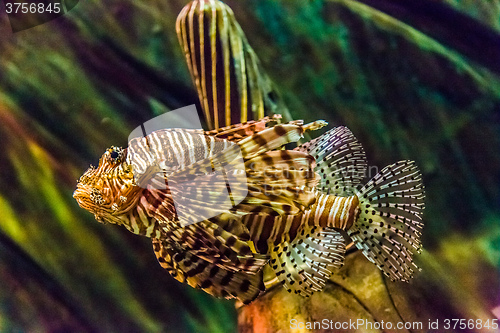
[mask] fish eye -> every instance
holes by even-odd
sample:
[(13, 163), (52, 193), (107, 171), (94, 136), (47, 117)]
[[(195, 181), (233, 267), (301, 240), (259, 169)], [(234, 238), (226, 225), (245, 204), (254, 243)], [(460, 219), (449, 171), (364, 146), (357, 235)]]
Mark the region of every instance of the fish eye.
[(116, 147), (112, 146), (108, 151), (108, 159), (111, 160), (109, 161), (114, 163), (118, 162), (119, 163), (122, 157), (122, 150), (120, 147)]

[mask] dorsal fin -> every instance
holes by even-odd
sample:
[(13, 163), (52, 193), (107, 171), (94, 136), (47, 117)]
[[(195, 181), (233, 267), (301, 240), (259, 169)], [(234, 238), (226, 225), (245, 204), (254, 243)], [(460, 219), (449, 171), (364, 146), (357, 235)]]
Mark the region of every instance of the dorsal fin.
[(267, 125), (274, 123), (279, 123), (282, 116), (277, 114), (272, 117), (267, 116), (257, 121), (252, 120), (247, 122), (236, 124), (229, 126), (221, 128), (204, 132), (207, 135), (213, 136), (217, 138), (226, 139), (233, 142), (238, 142), (243, 139), (247, 137), (251, 136), (265, 129)]
[(315, 158), (316, 162), (316, 166), (315, 171), (319, 173), (321, 177), (321, 182), (316, 189), (327, 193), (344, 196), (348, 196), (354, 194), (354, 188), (361, 184), (361, 182), (365, 175), (367, 164), (363, 148), (351, 132), (347, 127), (340, 126), (329, 131), (312, 141), (306, 143), (296, 148), (296, 150), (307, 152)]
[(177, 19), (176, 28), (180, 44), (184, 52), (190, 73), (197, 90), (207, 123), (210, 129), (215, 129), (237, 123), (260, 119), (266, 115), (283, 114), (286, 119), (290, 119), (288, 111), (275, 87), (262, 68), (259, 60), (252, 48), (249, 44), (231, 9), (221, 1), (207, 0), (199, 0), (191, 2), (183, 8)]

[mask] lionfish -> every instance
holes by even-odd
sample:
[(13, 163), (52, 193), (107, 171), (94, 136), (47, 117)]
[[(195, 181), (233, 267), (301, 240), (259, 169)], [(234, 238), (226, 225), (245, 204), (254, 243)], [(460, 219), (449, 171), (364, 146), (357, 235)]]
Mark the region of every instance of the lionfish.
[[(288, 291), (305, 296), (321, 290), (333, 272), (342, 266), (346, 249), (344, 235), (348, 235), (357, 248), (391, 280), (408, 281), (418, 268), (413, 261), (413, 255), (421, 251), (420, 235), (423, 227), (424, 191), (421, 174), (413, 161), (401, 161), (386, 167), (361, 187), (367, 166), (364, 149), (347, 127), (336, 127), (313, 140), (289, 149), (289, 143), (298, 142), (306, 131), (318, 130), (327, 124), (323, 120), (305, 124), (301, 121), (282, 122), (278, 113), (286, 114), (287, 110), (248, 43), (230, 8), (220, 1), (192, 1), (182, 11), (177, 20), (177, 32), (209, 126), (212, 130), (164, 129), (131, 141), (128, 148), (111, 147), (104, 152), (97, 168), (91, 167), (79, 179), (74, 196), (80, 206), (93, 213), (98, 221), (121, 225), (136, 234), (150, 237), (159, 263), (176, 279), (218, 297), (235, 298), (248, 304), (264, 291), (263, 267), (268, 265)], [(212, 159), (236, 147), (241, 151), (248, 185), (246, 196), (231, 208), (211, 218), (192, 224), (181, 224), (171, 193), (187, 193), (204, 184), (220, 183), (221, 179), (210, 173)], [(222, 195), (208, 187), (206, 191), (193, 197), (189, 204), (212, 210)], [(155, 182), (168, 184), (165, 188), (154, 186)], [(173, 167), (165, 167), (166, 158)]]

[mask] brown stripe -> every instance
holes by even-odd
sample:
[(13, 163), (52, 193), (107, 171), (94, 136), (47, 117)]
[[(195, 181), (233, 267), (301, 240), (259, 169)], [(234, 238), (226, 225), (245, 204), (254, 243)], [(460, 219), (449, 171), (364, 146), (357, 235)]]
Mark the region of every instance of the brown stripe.
[(264, 117), (265, 112), (282, 111), (283, 106), (277, 93), (272, 90), (268, 77), (262, 71), (259, 65), (258, 59), (246, 39), (230, 8), (226, 5), (219, 1), (193, 1), (182, 10), (176, 22), (176, 28), (180, 44), (183, 48), (192, 79), (195, 84), (208, 126), (212, 128)]
[(344, 205), (345, 207), (347, 198), (341, 198), (340, 202), (339, 200), (338, 202), (335, 209), (337, 210), (337, 213), (335, 215), (335, 220), (334, 224), (336, 228), (340, 228), (342, 224), (342, 218), (341, 220), (343, 209), (344, 211)]
[(357, 218), (358, 218), (360, 210), (359, 203), (360, 205), (359, 200), (357, 196), (353, 196), (352, 198), (351, 196), (350, 204), (347, 221), (346, 222), (345, 230), (349, 230), (352, 226)]
[(277, 135), (279, 136), (283, 136), (287, 134), (287, 132), (285, 128), (281, 125), (276, 125), (278, 126), (274, 126), (274, 129)]
[[(354, 215), (359, 214), (357, 209), (359, 205), (359, 201), (356, 196), (348, 197), (339, 197), (332, 195), (328, 195), (325, 203), (325, 198), (322, 194), (318, 193), (318, 197), (315, 203), (306, 212), (310, 213), (307, 224), (311, 226), (319, 226), (324, 227), (341, 228), (344, 224), (347, 225), (341, 229), (347, 230), (352, 226), (357, 217)], [(297, 224), (301, 225), (300, 220), (303, 215), (297, 215), (298, 219), (294, 219), (290, 232), (290, 237), (298, 229)], [(344, 219), (341, 219), (344, 208), (347, 210), (347, 214)], [(329, 216), (335, 214), (332, 221), (328, 225)], [(320, 214), (318, 223), (314, 222), (317, 220), (318, 214)], [(321, 207), (325, 207), (321, 213)]]
[(335, 201), (335, 197), (329, 195), (327, 198), (327, 200), (324, 209), (320, 218), (320, 223), (319, 223), (321, 227), (327, 227), (328, 218), (331, 213), (332, 208)]
[(299, 229), (301, 226), (302, 219), (304, 214), (297, 214), (299, 215), (295, 215), (291, 226), (289, 232), (290, 241), (293, 241), (295, 238)]
[(259, 239), (262, 239), (269, 240), (273, 227), (274, 222), (275, 224), (275, 219), (273, 218), (268, 218), (271, 216), (267, 217), (266, 218), (263, 223), (264, 223), (262, 230), (260, 234)]

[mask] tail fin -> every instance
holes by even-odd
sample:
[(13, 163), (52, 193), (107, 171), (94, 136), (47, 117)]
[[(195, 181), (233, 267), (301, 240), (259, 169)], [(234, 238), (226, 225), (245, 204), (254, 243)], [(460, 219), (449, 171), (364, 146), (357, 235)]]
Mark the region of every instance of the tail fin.
[(356, 193), (360, 201), (360, 212), (356, 222), (348, 232), (355, 244), (371, 262), (375, 263), (391, 280), (408, 281), (413, 275), (414, 269), (418, 269), (414, 262), (412, 257), (415, 252), (420, 253), (421, 249), (420, 235), (423, 227), (422, 216), (424, 208), (424, 189), (420, 172), (413, 161), (400, 161), (385, 168)]

